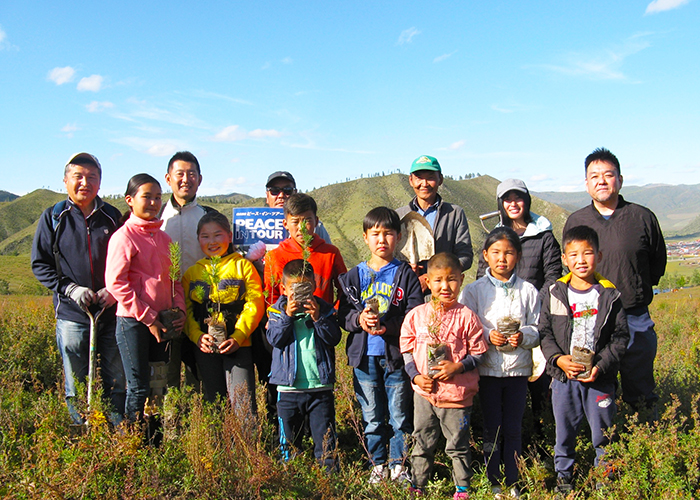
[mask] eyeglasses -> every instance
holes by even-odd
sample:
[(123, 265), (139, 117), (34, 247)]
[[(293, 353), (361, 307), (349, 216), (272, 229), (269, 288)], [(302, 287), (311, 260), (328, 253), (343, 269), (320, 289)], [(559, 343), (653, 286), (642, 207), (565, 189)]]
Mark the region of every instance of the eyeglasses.
[(268, 187), (267, 190), (271, 195), (276, 197), (277, 196), (281, 193), (282, 193), (287, 196), (291, 196), (297, 190), (293, 187), (289, 186), (281, 188), (279, 187)]

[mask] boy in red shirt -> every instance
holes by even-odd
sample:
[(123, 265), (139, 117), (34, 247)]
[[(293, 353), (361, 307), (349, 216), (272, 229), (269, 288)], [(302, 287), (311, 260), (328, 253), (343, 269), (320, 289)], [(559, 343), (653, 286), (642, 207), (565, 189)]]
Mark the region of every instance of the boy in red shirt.
[(338, 275), (348, 272), (339, 250), (334, 246), (326, 242), (314, 232), (318, 222), (317, 213), (317, 205), (314, 199), (305, 193), (295, 193), (289, 197), (284, 206), (284, 226), (291, 235), (275, 249), (269, 252), (265, 257), (264, 286), (266, 301), (270, 304), (274, 304), (280, 296), (280, 286), (282, 279), (282, 271), (287, 262), (298, 259), (306, 259), (314, 269), (314, 277), (316, 284), (314, 295), (331, 304), (335, 303), (334, 285), (336, 290), (340, 290)]

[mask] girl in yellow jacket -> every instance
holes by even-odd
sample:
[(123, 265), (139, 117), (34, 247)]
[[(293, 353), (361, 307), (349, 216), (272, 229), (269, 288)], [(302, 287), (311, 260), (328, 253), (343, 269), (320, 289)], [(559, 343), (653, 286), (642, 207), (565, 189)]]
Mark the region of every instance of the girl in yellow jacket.
[(256, 413), (254, 369), (250, 336), (262, 318), (264, 311), (264, 303), (260, 278), (253, 264), (233, 251), (230, 224), (226, 216), (216, 211), (205, 213), (198, 223), (197, 238), (206, 257), (200, 260), (186, 271), (182, 280), (187, 310), (186, 333), (199, 348), (195, 353), (197, 367), (203, 382), (206, 401), (215, 401), (218, 396), (228, 395), (232, 404), (249, 406), (252, 412)]

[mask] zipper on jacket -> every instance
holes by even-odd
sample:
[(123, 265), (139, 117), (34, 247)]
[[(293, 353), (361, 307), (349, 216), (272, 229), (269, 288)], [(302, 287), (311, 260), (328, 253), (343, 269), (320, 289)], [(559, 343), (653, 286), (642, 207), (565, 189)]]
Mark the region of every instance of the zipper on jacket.
[(91, 232), (89, 223), (88, 218), (83, 216), (86, 228), (87, 233), (87, 237), (88, 253), (90, 264), (90, 274), (91, 280), (92, 288), (96, 293), (95, 286), (93, 259), (91, 241)]

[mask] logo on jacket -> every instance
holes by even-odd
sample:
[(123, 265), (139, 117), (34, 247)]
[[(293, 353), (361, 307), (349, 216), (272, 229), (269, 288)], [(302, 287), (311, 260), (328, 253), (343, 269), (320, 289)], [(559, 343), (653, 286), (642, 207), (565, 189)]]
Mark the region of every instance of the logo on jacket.
[(396, 293), (392, 302), (393, 306), (399, 306), (400, 303), (404, 296), (404, 292), (402, 288), (398, 287), (397, 288)]

